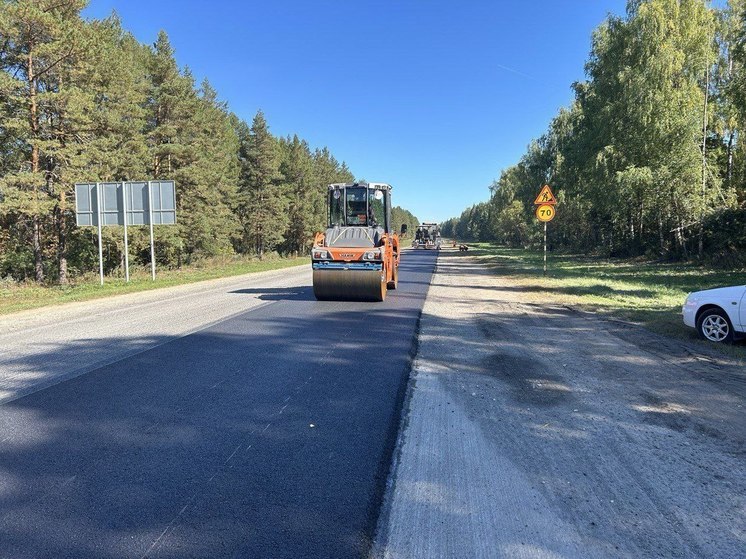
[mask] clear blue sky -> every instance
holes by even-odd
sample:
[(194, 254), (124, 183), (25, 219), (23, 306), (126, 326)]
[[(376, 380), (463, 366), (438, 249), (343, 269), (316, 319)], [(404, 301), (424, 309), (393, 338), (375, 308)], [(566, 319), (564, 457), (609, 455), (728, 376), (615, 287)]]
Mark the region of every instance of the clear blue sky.
[(250, 2), (230, 0), (91, 0), (85, 16), (99, 18), (117, 11), (125, 27), (144, 43), (153, 43), (160, 28), (168, 32), (180, 66), (189, 66), (198, 81), (206, 76), (234, 112), (248, 122), (262, 108), (274, 135), (298, 134), (314, 147), (326, 146), (360, 178), (393, 184), (395, 203), (411, 210), (423, 221), (442, 220), (460, 213), (466, 207), (489, 198), (489, 183), (520, 158), (529, 142), (545, 132), (552, 117), (572, 100), (571, 83), (584, 79), (584, 66), (589, 53), (591, 33), (610, 13), (623, 15), (626, 0), (486, 0), (482, 1), (402, 0), (280, 0)]

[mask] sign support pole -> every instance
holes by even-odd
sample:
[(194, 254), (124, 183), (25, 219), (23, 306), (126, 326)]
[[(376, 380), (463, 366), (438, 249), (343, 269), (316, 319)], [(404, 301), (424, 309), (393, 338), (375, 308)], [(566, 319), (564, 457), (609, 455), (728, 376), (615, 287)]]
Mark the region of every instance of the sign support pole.
[(124, 239), (124, 248), (125, 270), (125, 276), (126, 282), (130, 282), (129, 271), (129, 261), (128, 240), (127, 217), (127, 199), (126, 186), (124, 180), (122, 183), (123, 209)]
[(154, 241), (153, 221), (152, 200), (152, 181), (148, 181), (148, 207), (150, 238), (151, 267), (152, 280), (155, 281), (155, 264)]
[(547, 223), (553, 219), (556, 215), (556, 211), (555, 207), (557, 201), (549, 186), (545, 184), (533, 203), (538, 206), (535, 212), (536, 218), (544, 224), (543, 276), (547, 277)]
[(101, 192), (100, 183), (96, 182), (97, 215), (98, 235), (99, 270), (100, 272), (100, 285), (103, 286), (104, 284), (103, 257), (102, 246), (102, 224), (100, 204), (101, 198)]
[(544, 276), (548, 275), (547, 274), (547, 222), (544, 222)]
[[(129, 225), (148, 225), (150, 236), (150, 259), (152, 280), (156, 281), (156, 261), (154, 228), (156, 216), (160, 225), (176, 225), (176, 186), (174, 181), (142, 180), (144, 181), (92, 182), (75, 184), (76, 208), (76, 222), (77, 226), (97, 227), (100, 285), (104, 285), (103, 236), (103, 227), (107, 225), (124, 226), (124, 264), (126, 281), (130, 283), (129, 256)], [(158, 197), (154, 199), (153, 184), (158, 186)], [(105, 204), (101, 202), (110, 192)], [(93, 209), (93, 199), (94, 195), (97, 200)], [(147, 202), (144, 198), (147, 186)], [(121, 184), (121, 200), (119, 193)]]

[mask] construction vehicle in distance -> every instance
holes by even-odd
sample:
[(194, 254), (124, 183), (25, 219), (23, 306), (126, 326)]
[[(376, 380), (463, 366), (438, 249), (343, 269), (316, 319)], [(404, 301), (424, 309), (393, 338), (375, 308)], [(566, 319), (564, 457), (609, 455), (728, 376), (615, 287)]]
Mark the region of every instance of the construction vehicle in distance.
[(438, 223), (422, 223), (417, 228), (414, 239), (411, 246), (416, 249), (424, 248), (425, 249), (441, 249), (441, 239), (439, 227)]
[[(400, 256), (399, 235), (392, 231), (391, 208), (391, 186), (383, 183), (339, 183), (329, 185), (327, 203), (328, 226), (325, 232), (316, 234), (312, 251), (313, 288), (315, 297), (319, 300), (353, 300), (384, 301), (388, 289), (397, 289)], [(406, 225), (402, 225), (401, 235), (406, 232)]]

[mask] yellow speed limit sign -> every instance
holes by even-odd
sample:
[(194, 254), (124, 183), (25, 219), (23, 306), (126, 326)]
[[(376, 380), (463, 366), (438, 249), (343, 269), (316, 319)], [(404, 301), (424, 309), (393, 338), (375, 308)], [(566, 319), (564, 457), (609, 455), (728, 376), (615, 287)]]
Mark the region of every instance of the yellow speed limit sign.
[(552, 220), (556, 215), (556, 211), (553, 205), (547, 204), (541, 204), (536, 210), (536, 216), (539, 221), (544, 222), (548, 222)]

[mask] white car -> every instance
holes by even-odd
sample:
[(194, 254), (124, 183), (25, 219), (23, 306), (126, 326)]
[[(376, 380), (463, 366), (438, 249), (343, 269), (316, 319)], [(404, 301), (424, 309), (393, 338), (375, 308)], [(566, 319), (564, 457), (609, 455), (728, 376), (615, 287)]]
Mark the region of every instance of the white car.
[(746, 336), (746, 286), (733, 286), (693, 292), (688, 295), (682, 309), (684, 324), (697, 330), (703, 338), (717, 343), (728, 342)]

